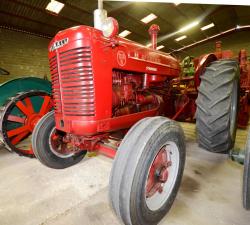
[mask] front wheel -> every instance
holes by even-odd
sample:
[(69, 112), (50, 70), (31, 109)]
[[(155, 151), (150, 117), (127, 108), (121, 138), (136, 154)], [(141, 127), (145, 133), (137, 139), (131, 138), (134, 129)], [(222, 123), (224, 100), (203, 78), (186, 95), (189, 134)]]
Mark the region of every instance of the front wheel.
[(34, 153), (36, 157), (40, 162), (48, 167), (56, 169), (63, 169), (71, 166), (77, 163), (82, 160), (86, 153), (86, 151), (74, 152), (68, 144), (63, 141), (64, 134), (66, 133), (56, 130), (55, 126), (54, 113), (53, 111), (46, 114), (37, 124), (34, 130), (32, 137), (32, 146)]
[(177, 194), (181, 182), (185, 161), (185, 141), (184, 134), (180, 126), (174, 121), (161, 117), (155, 117), (151, 118), (146, 118), (140, 121), (132, 127), (123, 140), (119, 148), (112, 168), (109, 189), (110, 200), (113, 208), (118, 217), (122, 220), (124, 224), (135, 225), (148, 225), (157, 224), (166, 214), (170, 209)]

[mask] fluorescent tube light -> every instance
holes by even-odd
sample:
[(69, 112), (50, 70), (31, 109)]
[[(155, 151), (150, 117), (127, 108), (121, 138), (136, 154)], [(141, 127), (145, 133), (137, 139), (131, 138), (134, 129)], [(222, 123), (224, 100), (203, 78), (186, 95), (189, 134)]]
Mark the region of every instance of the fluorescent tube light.
[(214, 23), (211, 23), (201, 28), (202, 31), (206, 30), (215, 26)]
[(175, 39), (177, 42), (182, 40), (188, 37), (185, 35), (184, 35), (180, 37)]
[(199, 23), (200, 22), (196, 21), (194, 22), (193, 22), (185, 26), (178, 31), (179, 32), (184, 32), (198, 25)]
[(62, 9), (64, 6), (64, 4), (60, 2), (55, 0), (51, 0), (46, 7), (46, 10), (50, 11), (54, 13), (59, 14), (59, 13)]
[(175, 4), (177, 6), (181, 4), (182, 3), (178, 1), (174, 1), (173, 4)]
[(157, 18), (158, 17), (154, 14), (152, 13), (142, 19), (140, 20), (144, 23), (147, 24)]
[(165, 46), (161, 45), (157, 47), (157, 50), (163, 49)]
[(131, 32), (127, 30), (122, 31), (119, 35), (121, 37), (125, 37), (129, 35), (130, 33), (131, 35)]

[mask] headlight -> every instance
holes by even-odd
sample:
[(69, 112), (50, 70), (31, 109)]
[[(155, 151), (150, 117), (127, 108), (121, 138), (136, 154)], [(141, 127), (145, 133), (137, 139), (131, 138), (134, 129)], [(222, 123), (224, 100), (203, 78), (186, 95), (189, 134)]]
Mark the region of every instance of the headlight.
[(108, 38), (111, 38), (117, 35), (119, 31), (119, 26), (117, 20), (111, 17), (109, 17), (103, 22), (102, 29), (103, 35)]

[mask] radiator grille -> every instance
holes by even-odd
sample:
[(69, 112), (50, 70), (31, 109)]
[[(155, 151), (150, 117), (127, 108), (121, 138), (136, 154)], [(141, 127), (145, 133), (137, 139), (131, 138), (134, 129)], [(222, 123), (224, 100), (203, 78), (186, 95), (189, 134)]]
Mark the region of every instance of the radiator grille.
[(49, 59), (50, 66), (50, 70), (52, 83), (52, 92), (54, 103), (54, 108), (56, 113), (62, 113), (61, 97), (60, 90), (59, 77), (58, 70), (57, 59), (56, 55)]
[[(50, 63), (51, 73), (52, 77), (53, 93), (55, 104), (55, 108), (56, 112), (61, 113), (67, 116), (95, 116), (94, 89), (93, 76), (91, 60), (91, 51), (90, 47), (81, 47), (62, 52), (58, 54), (58, 59), (51, 58)], [(59, 66), (54, 63), (59, 61)], [(58, 72), (58, 67), (60, 71)]]

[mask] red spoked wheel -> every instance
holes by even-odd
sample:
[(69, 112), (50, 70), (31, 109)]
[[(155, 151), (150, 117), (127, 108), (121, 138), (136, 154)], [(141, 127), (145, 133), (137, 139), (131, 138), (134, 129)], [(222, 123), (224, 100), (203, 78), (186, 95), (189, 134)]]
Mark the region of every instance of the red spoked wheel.
[(163, 117), (155, 117), (151, 118), (146, 118), (140, 121), (133, 126), (126, 135), (118, 149), (112, 169), (110, 179), (109, 192), (111, 204), (118, 217), (122, 220), (124, 224), (137, 225), (139, 224), (148, 225), (158, 224), (170, 209), (173, 203), (180, 186), (185, 162), (185, 143), (184, 134), (181, 128), (176, 122)]
[(52, 104), (51, 96), (47, 92), (41, 91), (37, 91), (33, 91), (19, 93), (15, 96), (7, 100), (7, 101), (1, 109), (0, 129), (3, 143), (8, 150), (16, 152), (21, 155), (33, 157), (34, 156), (32, 148), (30, 142), (29, 138), (31, 135), (37, 122), (48, 112), (52, 109), (53, 105)]

